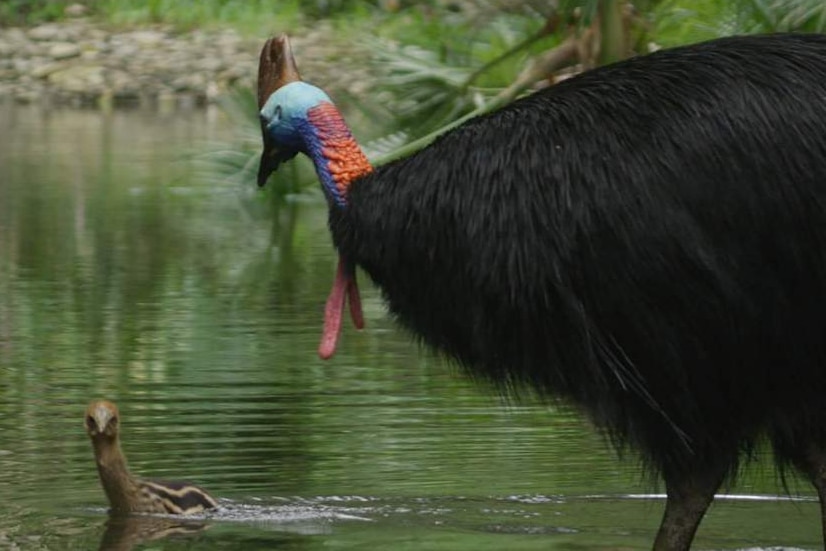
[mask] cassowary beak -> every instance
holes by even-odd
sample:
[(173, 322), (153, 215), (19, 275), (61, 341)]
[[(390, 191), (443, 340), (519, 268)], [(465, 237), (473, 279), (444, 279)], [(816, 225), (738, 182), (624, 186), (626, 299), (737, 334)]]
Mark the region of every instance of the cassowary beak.
[(262, 129), (264, 148), (261, 156), (257, 178), (258, 187), (263, 187), (266, 183), (271, 173), (275, 171), (282, 160), (280, 154), (279, 148), (272, 144), (272, 140), (268, 137), (266, 129), (262, 122)]
[[(260, 53), (257, 90), (259, 111), (263, 108), (268, 99), (276, 90), (289, 83), (301, 80), (287, 35), (283, 33), (280, 37), (268, 39)], [(276, 170), (280, 162), (288, 160), (296, 154), (291, 152), (287, 153), (280, 151), (268, 134), (264, 123), (262, 120), (262, 133), (264, 147), (260, 162), (257, 180), (259, 186), (263, 186), (272, 172)]]

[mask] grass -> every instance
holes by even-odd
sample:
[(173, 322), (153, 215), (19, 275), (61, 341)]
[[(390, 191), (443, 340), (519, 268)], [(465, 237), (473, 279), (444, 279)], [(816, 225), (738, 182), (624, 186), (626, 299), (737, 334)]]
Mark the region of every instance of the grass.
[(281, 29), (309, 23), (316, 19), (343, 17), (360, 20), (370, 16), (376, 8), (376, 3), (350, 0), (280, 0), (276, 2), (263, 0), (44, 0), (3, 0), (0, 4), (0, 26), (17, 25), (29, 26), (65, 18), (64, 11), (71, 3), (85, 6), (89, 14), (100, 22), (116, 26), (136, 26), (161, 23), (168, 24), (183, 30), (221, 26), (234, 28), (243, 34), (254, 35), (268, 31), (275, 20)]
[(162, 23), (169, 24), (181, 29), (206, 28), (217, 26), (230, 26), (246, 34), (253, 35), (267, 30), (267, 26), (277, 19), (280, 27), (297, 25), (302, 20), (302, 7), (301, 0), (281, 0), (277, 3), (260, 0), (240, 1), (232, 0), (93, 0), (88, 2), (96, 17), (111, 24), (133, 26), (145, 24)]
[(6, 0), (0, 4), (0, 26), (11, 25), (26, 25), (63, 18), (64, 8), (69, 4), (68, 0)]

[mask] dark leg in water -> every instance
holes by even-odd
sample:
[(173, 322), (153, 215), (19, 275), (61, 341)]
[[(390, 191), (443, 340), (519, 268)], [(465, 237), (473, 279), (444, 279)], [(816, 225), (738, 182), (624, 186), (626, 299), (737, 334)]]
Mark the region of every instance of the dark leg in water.
[(821, 520), (824, 542), (824, 546), (826, 549), (826, 445), (813, 443), (806, 446), (806, 451), (794, 459), (794, 463), (797, 468), (808, 477), (818, 493), (821, 510)]
[(663, 518), (653, 546), (654, 551), (688, 551), (690, 547), (696, 531), (717, 490), (725, 477), (725, 469), (720, 468), (712, 472), (682, 474), (678, 476), (665, 477), (667, 496), (666, 506)]

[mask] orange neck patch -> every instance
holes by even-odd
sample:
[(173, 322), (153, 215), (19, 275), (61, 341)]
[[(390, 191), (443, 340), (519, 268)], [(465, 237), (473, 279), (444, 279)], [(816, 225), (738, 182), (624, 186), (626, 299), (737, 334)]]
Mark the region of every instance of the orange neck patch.
[(372, 172), (373, 168), (352, 135), (339, 111), (333, 104), (324, 102), (308, 110), (308, 118), (315, 128), (320, 141), (322, 154), (327, 161), (327, 168), (335, 183), (337, 190), (342, 198), (346, 198), (348, 189), (353, 180)]

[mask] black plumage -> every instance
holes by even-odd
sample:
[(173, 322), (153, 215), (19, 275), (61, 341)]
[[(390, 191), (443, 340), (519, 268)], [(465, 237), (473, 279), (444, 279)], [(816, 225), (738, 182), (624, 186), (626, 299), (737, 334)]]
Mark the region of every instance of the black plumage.
[(638, 449), (650, 473), (663, 476), (669, 494), (665, 516), (655, 543), (656, 549), (686, 549), (715, 491), (765, 435), (772, 443), (778, 465), (797, 467), (809, 476), (826, 503), (826, 208), (826, 36), (783, 34), (730, 38), (663, 51), (589, 71), (460, 126), (412, 156), (381, 167), (350, 184), (346, 206), (331, 206), (329, 227), (341, 257), (363, 268), (380, 288), (395, 319), (429, 345), (458, 360), (471, 373), (505, 385), (526, 384), (578, 406), (621, 447)]

